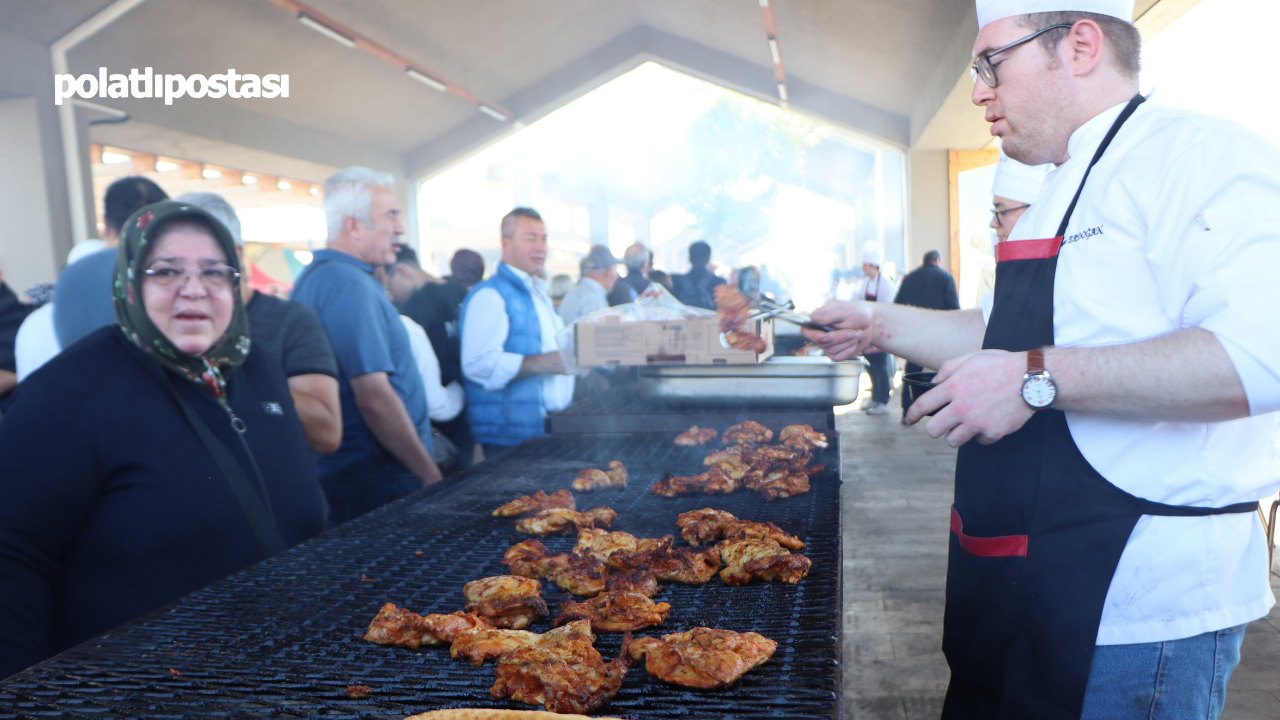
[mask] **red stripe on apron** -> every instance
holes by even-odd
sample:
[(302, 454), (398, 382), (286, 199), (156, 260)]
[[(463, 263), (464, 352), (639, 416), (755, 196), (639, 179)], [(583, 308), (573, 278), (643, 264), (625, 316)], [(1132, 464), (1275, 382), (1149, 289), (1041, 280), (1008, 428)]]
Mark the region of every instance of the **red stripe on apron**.
[(1028, 535), (1016, 535), (988, 538), (982, 538), (970, 536), (963, 533), (963, 522), (958, 512), (952, 506), (951, 513), (951, 531), (957, 535), (962, 548), (973, 555), (984, 557), (994, 557), (1027, 556)]
[(1057, 256), (1063, 239), (1061, 236), (1053, 238), (1033, 239), (1000, 242), (995, 245), (995, 258), (997, 262), (1012, 260), (1043, 259)]

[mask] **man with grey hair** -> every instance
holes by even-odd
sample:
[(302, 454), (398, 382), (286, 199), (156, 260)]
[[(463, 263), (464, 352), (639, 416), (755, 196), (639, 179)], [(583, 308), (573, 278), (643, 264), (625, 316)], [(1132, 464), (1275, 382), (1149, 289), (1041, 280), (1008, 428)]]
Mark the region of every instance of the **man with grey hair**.
[(571, 324), (579, 318), (592, 312), (609, 307), (607, 295), (619, 282), (616, 266), (621, 262), (603, 245), (594, 245), (580, 263), (581, 277), (579, 281), (562, 299), (558, 312), (565, 325)]
[(1010, 158), (1029, 165), (1057, 165), (1006, 240), (996, 244), (996, 292), (991, 310), (938, 311), (881, 303), (829, 303), (811, 316), (836, 331), (803, 331), (838, 361), (872, 344), (937, 372), (937, 386), (915, 399), (906, 419), (958, 449), (942, 646), (951, 670), (942, 718), (1217, 718), (1224, 707), (1227, 682), (1239, 660), (1245, 628), (1273, 608), (1266, 538), (1254, 515), (1260, 500), (1280, 490), (1275, 440), (1280, 424), (1280, 289), (1272, 275), (1280, 260), (1280, 149), (1237, 123), (1152, 102), (1139, 94), (1139, 33), (1132, 23), (1134, 0), (978, 0), (972, 95)]
[(319, 458), (317, 465), (335, 525), (438, 481), (442, 476), (431, 456), (431, 428), (425, 389), (407, 332), (374, 270), (395, 262), (394, 241), (404, 232), (391, 175), (351, 166), (336, 173), (326, 181), (324, 203), (329, 235), (327, 248), (314, 252), (311, 264), (297, 277), (292, 298), (315, 309), (327, 332), (338, 361), (343, 435), (337, 452)]
[(609, 304), (613, 306), (633, 302), (637, 296), (645, 290), (650, 282), (648, 275), (651, 271), (653, 254), (648, 248), (637, 242), (628, 247), (624, 253), (623, 262), (627, 269), (627, 273), (610, 291), (608, 297)]
[(342, 435), (337, 363), (322, 324), (313, 309), (299, 302), (277, 298), (255, 290), (248, 280), (252, 267), (246, 255), (240, 221), (233, 207), (219, 194), (208, 192), (188, 192), (174, 199), (197, 206), (207, 211), (226, 226), (235, 242), (241, 268), (240, 291), (249, 322), (252, 352), (268, 355), (284, 372), (294, 405), (312, 451), (321, 454), (332, 453), (339, 447)]

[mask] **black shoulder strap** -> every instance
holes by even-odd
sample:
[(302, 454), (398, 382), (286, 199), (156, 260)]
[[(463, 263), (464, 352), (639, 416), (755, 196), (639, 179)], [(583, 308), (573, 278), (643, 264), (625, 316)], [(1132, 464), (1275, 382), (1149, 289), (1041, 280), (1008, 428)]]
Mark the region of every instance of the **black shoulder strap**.
[(1056, 237), (1063, 237), (1092, 168), (1104, 154), (1113, 139), (1123, 125), (1146, 98), (1140, 94), (1136, 94), (1129, 102), (1114, 122), (1100, 144), (1087, 167), (1080, 184), (1061, 222)]
[[(162, 374), (157, 379), (176, 402), (201, 441), (220, 468), (238, 502), (258, 546), (264, 557), (270, 557), (284, 550), (285, 546), (272, 514), (261, 496), (255, 490), (239, 464), (224, 445), (213, 433), (204, 421), (172, 385), (162, 368), (153, 368)], [(250, 452), (250, 460), (254, 461), (247, 445), (246, 452)], [(264, 485), (262, 492), (268, 492)]]

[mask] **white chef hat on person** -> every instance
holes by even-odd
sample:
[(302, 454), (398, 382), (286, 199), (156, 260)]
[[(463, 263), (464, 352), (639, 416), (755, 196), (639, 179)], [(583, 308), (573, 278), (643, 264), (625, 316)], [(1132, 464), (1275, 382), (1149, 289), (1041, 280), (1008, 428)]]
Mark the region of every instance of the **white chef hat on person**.
[(1010, 158), (1001, 152), (992, 187), (992, 195), (1027, 204), (1035, 202), (1045, 178), (1052, 167), (1051, 164), (1028, 166)]
[(876, 242), (869, 242), (864, 245), (862, 252), (862, 262), (868, 264), (879, 267), (883, 264), (883, 256), (884, 254), (882, 246)]
[(976, 0), (976, 8), (980, 30), (991, 22), (1009, 17), (1033, 13), (1052, 12), (1087, 12), (1115, 17), (1127, 22), (1132, 22), (1135, 0)]

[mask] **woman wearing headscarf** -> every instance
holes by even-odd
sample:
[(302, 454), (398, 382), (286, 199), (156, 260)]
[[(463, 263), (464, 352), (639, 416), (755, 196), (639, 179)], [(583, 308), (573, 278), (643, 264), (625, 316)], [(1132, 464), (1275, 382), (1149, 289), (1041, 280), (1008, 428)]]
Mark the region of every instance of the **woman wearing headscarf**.
[(225, 227), (199, 207), (168, 200), (141, 208), (125, 225), (112, 287), (117, 324), (94, 331), (24, 380), (0, 428), (0, 678), (166, 604), (322, 531), (326, 509), (303, 431), (279, 366), (251, 353), (245, 312), (237, 289), (239, 267), (233, 242)]

